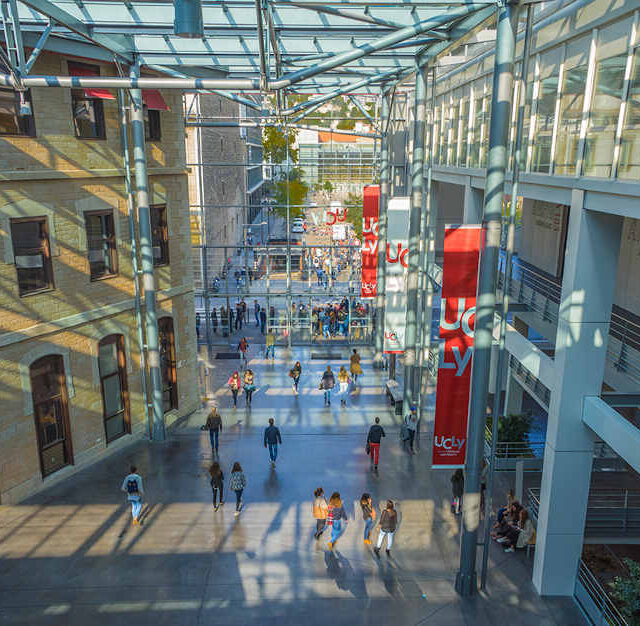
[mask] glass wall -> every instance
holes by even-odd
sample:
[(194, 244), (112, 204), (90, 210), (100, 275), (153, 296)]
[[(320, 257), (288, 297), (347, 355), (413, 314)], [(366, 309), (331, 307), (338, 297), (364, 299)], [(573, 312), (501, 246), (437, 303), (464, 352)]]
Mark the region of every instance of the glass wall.
[[(467, 167), (468, 136), (469, 126), (469, 99), (468, 95), (464, 95), (460, 106), (459, 145), (457, 161), (457, 165), (460, 167)], [(466, 91), (468, 92), (468, 87)]]
[(620, 155), (620, 161), (618, 171), (618, 178), (640, 180), (640, 49), (636, 49), (632, 59), (632, 64), (628, 99), (621, 136)]
[(480, 163), (480, 156), (482, 132), (484, 121), (484, 80), (473, 82), (473, 92), (472, 127), (471, 142), (469, 150), (469, 167), (479, 167)]

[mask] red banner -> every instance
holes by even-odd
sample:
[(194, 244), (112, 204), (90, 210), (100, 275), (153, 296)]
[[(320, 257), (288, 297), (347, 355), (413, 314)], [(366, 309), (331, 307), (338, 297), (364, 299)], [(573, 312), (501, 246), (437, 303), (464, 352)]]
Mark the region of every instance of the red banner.
[(482, 230), (480, 226), (465, 226), (445, 227), (441, 310), (439, 334), (441, 341), (440, 346), (437, 384), (432, 463), (432, 467), (463, 467), (465, 462), (469, 400), (474, 334), (478, 269)]
[(378, 235), (379, 204), (380, 198), (380, 185), (369, 185), (364, 187), (363, 198), (363, 215), (361, 273), (361, 298), (372, 298), (376, 296), (377, 290)]

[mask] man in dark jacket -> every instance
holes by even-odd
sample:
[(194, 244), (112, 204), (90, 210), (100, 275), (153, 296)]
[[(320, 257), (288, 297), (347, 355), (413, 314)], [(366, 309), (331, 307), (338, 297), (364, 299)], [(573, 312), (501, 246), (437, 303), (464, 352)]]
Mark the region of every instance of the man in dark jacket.
[(333, 372), (328, 364), (327, 368), (323, 374), (320, 385), (320, 389), (324, 390), (324, 400), (325, 406), (331, 406), (330, 398), (331, 400), (331, 391), (335, 386), (335, 378)]
[(203, 429), (209, 431), (210, 441), (213, 454), (218, 454), (218, 447), (219, 433), (222, 429), (223, 426), (221, 416), (217, 413), (217, 409), (213, 407), (207, 419)]
[(379, 451), (381, 438), (386, 436), (384, 430), (380, 424), (380, 418), (375, 416), (375, 423), (370, 428), (367, 438), (367, 442), (369, 445), (371, 459), (374, 465), (374, 469), (378, 470)]
[(264, 436), (264, 448), (268, 447), (271, 467), (275, 469), (278, 448), (278, 444), (282, 444), (282, 440), (279, 429), (274, 424), (274, 418), (269, 418), (269, 426), (265, 429)]

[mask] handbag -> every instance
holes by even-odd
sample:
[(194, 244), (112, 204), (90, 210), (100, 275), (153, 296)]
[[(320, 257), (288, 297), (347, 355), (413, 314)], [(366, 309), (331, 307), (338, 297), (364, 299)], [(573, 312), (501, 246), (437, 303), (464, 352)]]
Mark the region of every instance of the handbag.
[(369, 455), (370, 453), (370, 443), (368, 442), (366, 442), (365, 451), (366, 449), (366, 454)]

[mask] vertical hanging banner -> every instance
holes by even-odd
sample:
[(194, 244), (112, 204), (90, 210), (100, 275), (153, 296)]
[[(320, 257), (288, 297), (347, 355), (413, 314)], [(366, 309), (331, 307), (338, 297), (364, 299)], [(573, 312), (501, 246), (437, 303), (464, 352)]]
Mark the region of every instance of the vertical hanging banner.
[(387, 209), (387, 246), (385, 266), (385, 304), (384, 327), (384, 352), (399, 354), (404, 353), (407, 297), (406, 288), (406, 279), (408, 263), (408, 240), (410, 205), (410, 197), (395, 197), (390, 200)]
[(378, 244), (378, 227), (379, 211), (380, 189), (379, 185), (369, 185), (364, 187), (363, 196), (363, 215), (361, 267), (361, 298), (375, 298), (377, 291), (377, 266)]
[(463, 467), (465, 462), (470, 386), (473, 350), (478, 270), (482, 231), (480, 225), (445, 226), (441, 310), (439, 332), (440, 342), (433, 446), (432, 467), (437, 468)]

